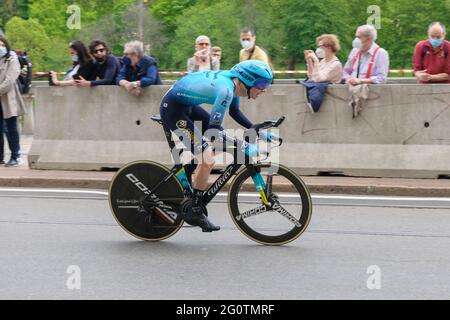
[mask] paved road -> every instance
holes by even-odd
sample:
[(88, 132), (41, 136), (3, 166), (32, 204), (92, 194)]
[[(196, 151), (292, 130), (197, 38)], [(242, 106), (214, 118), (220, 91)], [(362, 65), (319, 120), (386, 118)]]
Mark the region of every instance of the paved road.
[[(415, 299), (450, 299), (450, 210), (336, 205), (316, 205), (310, 228), (299, 240), (285, 247), (265, 247), (251, 242), (237, 231), (228, 217), (224, 203), (214, 203), (210, 210), (214, 220), (224, 228), (221, 232), (209, 235), (192, 228), (184, 228), (171, 239), (160, 243), (146, 243), (132, 239), (115, 224), (106, 201), (99, 197), (91, 199), (19, 198), (2, 194), (0, 213), (0, 299), (201, 299), (392, 299), (396, 298)], [(81, 273), (81, 290), (71, 290), (67, 288), (68, 266), (79, 266)], [(368, 290), (367, 283), (369, 266), (377, 266), (381, 273), (379, 290)]]

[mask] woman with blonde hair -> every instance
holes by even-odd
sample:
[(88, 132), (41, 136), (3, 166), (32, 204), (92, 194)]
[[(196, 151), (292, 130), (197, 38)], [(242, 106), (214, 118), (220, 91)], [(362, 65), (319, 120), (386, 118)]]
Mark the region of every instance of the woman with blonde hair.
[(305, 59), (307, 63), (309, 80), (316, 82), (321, 82), (340, 83), (343, 75), (343, 67), (336, 55), (340, 50), (340, 45), (338, 37), (335, 35), (329, 34), (325, 34), (318, 37), (316, 41), (318, 48), (315, 53), (312, 51), (305, 51)]

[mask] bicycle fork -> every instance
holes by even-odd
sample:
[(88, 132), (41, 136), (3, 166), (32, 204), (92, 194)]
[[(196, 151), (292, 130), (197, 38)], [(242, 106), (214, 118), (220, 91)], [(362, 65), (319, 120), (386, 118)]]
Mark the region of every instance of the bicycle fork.
[[(267, 185), (262, 176), (260, 172), (254, 169), (252, 170), (251, 171), (252, 175), (251, 175), (257, 191), (260, 195), (262, 201), (264, 205), (268, 206), (270, 205), (269, 201), (267, 197), (269, 194), (270, 190), (268, 190)], [(267, 195), (266, 193), (267, 190)]]

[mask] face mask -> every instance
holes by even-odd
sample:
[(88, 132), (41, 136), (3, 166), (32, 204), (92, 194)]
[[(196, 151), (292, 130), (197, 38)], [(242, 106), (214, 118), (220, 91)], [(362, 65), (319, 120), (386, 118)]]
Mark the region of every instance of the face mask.
[(320, 59), (324, 59), (325, 57), (325, 52), (322, 48), (318, 48), (316, 51), (316, 56)]
[(72, 55), (72, 57), (71, 57), (73, 62), (76, 63), (80, 60), (79, 59), (78, 55)]
[(357, 38), (355, 38), (352, 44), (353, 46), (353, 48), (357, 49), (361, 49), (362, 47), (362, 43), (361, 39)]
[(429, 40), (433, 47), (436, 48), (437, 48), (441, 46), (443, 42), (443, 39), (436, 39), (430, 38)]
[(253, 41), (243, 40), (245, 41), (241, 41), (241, 46), (242, 44), (243, 49), (248, 50), (252, 49), (253, 48), (255, 43)]
[(96, 61), (99, 63), (104, 63), (106, 59), (107, 58), (96, 58)]
[(1, 47), (0, 50), (0, 58), (4, 58), (2, 57), (6, 56), (7, 53), (7, 49), (5, 47)]
[(126, 56), (123, 58), (123, 61), (124, 65), (128, 67), (131, 66), (131, 62), (132, 63), (130, 58)]

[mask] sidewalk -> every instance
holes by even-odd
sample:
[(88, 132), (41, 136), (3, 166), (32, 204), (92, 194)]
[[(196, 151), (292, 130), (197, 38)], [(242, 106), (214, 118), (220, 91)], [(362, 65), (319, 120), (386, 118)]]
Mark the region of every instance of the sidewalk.
[[(381, 178), (324, 177), (302, 177), (312, 193), (327, 194), (377, 195), (394, 196), (439, 197), (450, 197), (450, 180), (395, 179)], [(91, 172), (69, 171), (53, 171), (31, 170), (28, 168), (27, 157), (32, 141), (32, 136), (21, 136), (22, 158), (22, 162), (20, 166), (16, 168), (10, 168), (0, 167), (0, 187), (54, 188), (94, 189), (103, 190), (107, 190), (110, 182), (115, 172)], [(7, 145), (5, 145), (5, 159), (9, 160), (7, 150)], [(218, 177), (211, 177), (212, 181)]]

